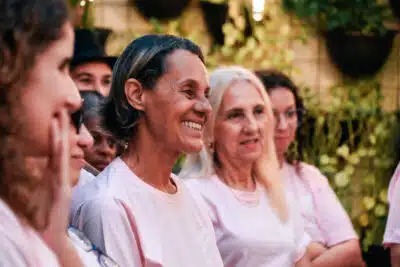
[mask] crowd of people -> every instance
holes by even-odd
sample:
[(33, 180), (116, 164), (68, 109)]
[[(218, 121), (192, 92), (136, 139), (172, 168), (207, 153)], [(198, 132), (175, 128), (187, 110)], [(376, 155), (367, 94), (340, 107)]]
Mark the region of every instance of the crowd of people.
[[(70, 267), (94, 267), (98, 266), (145, 267), (362, 267), (367, 265), (363, 260), (358, 237), (347, 214), (324, 175), (315, 167), (303, 162), (301, 146), (297, 146), (296, 158), (288, 155), (289, 147), (297, 141), (306, 110), (297, 87), (288, 76), (276, 70), (250, 70), (240, 66), (221, 66), (209, 73), (200, 47), (185, 38), (169, 35), (145, 35), (132, 41), (118, 58), (106, 54), (104, 47), (109, 32), (72, 28), (65, 0), (2, 0), (0, 7), (0, 266)], [(394, 174), (389, 189), (390, 210), (383, 246), (390, 248), (392, 266), (400, 266), (399, 167)], [(171, 173), (175, 163), (182, 154), (187, 156), (178, 175)]]

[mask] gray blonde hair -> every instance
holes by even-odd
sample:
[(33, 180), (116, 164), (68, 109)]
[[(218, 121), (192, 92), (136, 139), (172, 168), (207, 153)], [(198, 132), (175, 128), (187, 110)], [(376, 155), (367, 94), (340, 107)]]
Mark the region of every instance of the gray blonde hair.
[[(204, 130), (204, 141), (205, 145), (199, 153), (188, 155), (184, 162), (179, 176), (183, 178), (204, 178), (209, 177), (215, 174), (215, 170), (218, 165), (217, 158), (217, 151), (213, 151), (212, 145), (215, 141), (214, 136), (215, 121), (221, 105), (224, 94), (235, 83), (241, 81), (245, 81), (250, 83), (256, 88), (265, 104), (265, 108), (270, 109), (272, 115), (272, 107), (268, 96), (262, 82), (254, 73), (240, 66), (218, 67), (210, 76), (210, 85), (209, 100), (213, 110), (211, 118), (207, 123)], [(275, 175), (270, 175), (265, 168), (255, 164), (252, 171), (257, 181), (264, 186), (271, 201), (271, 205), (284, 222), (287, 218), (287, 208), (281, 179)], [(277, 160), (275, 152), (275, 148), (269, 150), (270, 155), (264, 158), (270, 160)], [(261, 166), (267, 164), (266, 159), (262, 161)], [(275, 174), (280, 174), (279, 170)], [(275, 165), (279, 168), (278, 164)]]

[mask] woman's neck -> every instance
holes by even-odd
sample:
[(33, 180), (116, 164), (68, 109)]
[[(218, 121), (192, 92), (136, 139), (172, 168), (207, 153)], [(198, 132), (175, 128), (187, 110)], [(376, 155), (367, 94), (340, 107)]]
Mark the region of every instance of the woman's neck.
[(216, 172), (218, 176), (225, 184), (231, 188), (244, 191), (254, 191), (256, 187), (255, 180), (252, 174), (252, 165), (245, 166), (241, 165), (236, 166), (229, 164), (223, 164), (223, 167), (217, 168)]
[(133, 140), (129, 144), (127, 149), (121, 157), (122, 159), (133, 172), (141, 179), (148, 184), (161, 191), (168, 193), (176, 193), (177, 189), (175, 184), (171, 178), (171, 174), (173, 166), (180, 154), (176, 152), (171, 152), (171, 150), (165, 147), (165, 143), (154, 139), (151, 134), (147, 133), (147, 131), (139, 128)]

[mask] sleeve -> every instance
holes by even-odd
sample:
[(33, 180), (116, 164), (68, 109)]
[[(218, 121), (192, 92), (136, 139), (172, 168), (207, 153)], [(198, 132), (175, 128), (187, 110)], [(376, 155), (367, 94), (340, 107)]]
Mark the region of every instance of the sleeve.
[(399, 186), (397, 186), (400, 175), (400, 162), (397, 166), (395, 171), (390, 181), (388, 189), (388, 197), (389, 203), (391, 203), (393, 198), (394, 198), (394, 194), (396, 194), (396, 189), (395, 188)]
[(396, 183), (392, 190), (391, 200), (389, 208), (389, 212), (385, 231), (384, 235), (383, 242), (385, 246), (389, 246), (394, 243), (399, 244), (400, 244), (400, 188), (399, 183)]
[(104, 198), (93, 199), (83, 204), (74, 216), (73, 222), (74, 226), (86, 234), (87, 237), (99, 248), (106, 254), (114, 260), (121, 266), (128, 267), (141, 267), (142, 265), (141, 255), (135, 233), (136, 232), (132, 225), (126, 210), (118, 200), (110, 197), (102, 197)]
[(317, 214), (317, 222), (324, 236), (327, 246), (330, 247), (342, 242), (358, 238), (349, 216), (331, 187), (327, 179), (320, 171), (316, 169), (311, 171), (307, 176), (313, 196), (313, 199)]

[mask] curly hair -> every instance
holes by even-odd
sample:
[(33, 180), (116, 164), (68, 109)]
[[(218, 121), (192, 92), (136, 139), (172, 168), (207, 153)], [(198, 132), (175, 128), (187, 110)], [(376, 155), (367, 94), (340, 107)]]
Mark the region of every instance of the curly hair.
[(36, 228), (40, 228), (44, 225), (39, 225), (35, 220), (34, 215), (37, 208), (29, 205), (32, 192), (38, 188), (39, 183), (38, 179), (27, 167), (24, 160), (24, 156), (18, 148), (21, 144), (14, 138), (13, 133), (17, 130), (19, 123), (24, 114), (18, 114), (19, 100), (26, 82), (28, 81), (38, 56), (42, 54), (53, 42), (61, 38), (63, 34), (62, 28), (69, 18), (67, 6), (65, 0), (1, 0), (0, 5), (0, 198), (8, 204), (15, 213)]

